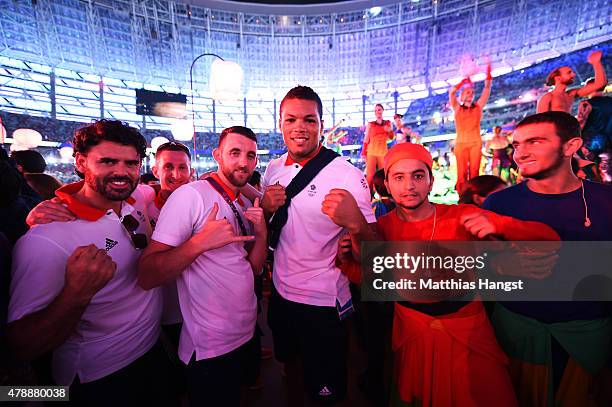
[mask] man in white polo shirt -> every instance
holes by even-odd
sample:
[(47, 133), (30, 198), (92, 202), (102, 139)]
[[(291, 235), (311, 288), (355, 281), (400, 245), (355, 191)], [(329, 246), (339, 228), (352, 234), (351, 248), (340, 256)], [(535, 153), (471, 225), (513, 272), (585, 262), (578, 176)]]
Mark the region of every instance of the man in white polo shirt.
[[(156, 193), (152, 186), (145, 185), (139, 186), (139, 190), (143, 195), (142, 203), (145, 205), (150, 224), (154, 228), (160, 214), (161, 209), (172, 192), (189, 182), (194, 171), (191, 167), (191, 157), (189, 149), (183, 144), (173, 141), (162, 144), (156, 151), (155, 164), (152, 168), (153, 175), (159, 179), (161, 189)], [(172, 281), (162, 287), (163, 304), (162, 319), (162, 325), (166, 327), (165, 331), (174, 345), (178, 348), (178, 337), (180, 333), (180, 324), (182, 320), (176, 290), (176, 283)], [(78, 217), (58, 198), (44, 201), (38, 205), (28, 214), (27, 223), (31, 226), (53, 222), (62, 222), (74, 220)]]
[(253, 207), (240, 196), (239, 189), (246, 184), (257, 164), (255, 134), (248, 128), (234, 125), (221, 133), (218, 148), (212, 151), (220, 169), (207, 179), (186, 184), (173, 192), (161, 211), (151, 242), (140, 261), (139, 280), (143, 288), (149, 289), (176, 279), (183, 322), (179, 348), (179, 357), (187, 365), (187, 380), (190, 403), (194, 405), (239, 405), (241, 376), (245, 371), (245, 360), (254, 332), (256, 317), (256, 299), (254, 291), (254, 274), (262, 270), (267, 250), (267, 234), (265, 218), (257, 198)]
[[(154, 229), (162, 208), (171, 194), (181, 186), (189, 183), (194, 171), (191, 167), (191, 155), (189, 149), (184, 145), (175, 141), (170, 141), (159, 146), (155, 154), (155, 164), (152, 168), (153, 175), (159, 180), (161, 188), (154, 198), (147, 206), (147, 213)], [(163, 296), (162, 325), (165, 333), (169, 338), (176, 350), (178, 348), (182, 319), (178, 299), (176, 281), (172, 281), (161, 287)]]
[[(274, 288), (270, 301), (268, 321), (273, 333), (275, 355), (278, 360), (285, 363), (289, 387), (289, 405), (297, 405), (303, 402), (302, 383), (309, 395), (316, 400), (327, 404), (344, 401), (346, 394), (348, 344), (345, 317), (353, 310), (348, 280), (334, 264), (340, 237), (347, 230), (369, 241), (376, 235), (368, 223), (376, 223), (371, 207), (369, 187), (361, 172), (340, 155), (326, 165), (291, 201), (287, 209), (287, 221), (281, 230), (274, 254), (273, 282)], [(323, 130), (322, 103), (318, 95), (309, 87), (298, 86), (287, 93), (280, 105), (280, 126), (288, 152), (268, 165), (263, 182), (265, 190), (262, 203), (267, 216), (276, 213), (286, 202), (286, 188), (310, 160), (327, 153), (320, 144), (320, 135)], [(346, 205), (350, 201), (356, 201), (357, 205)], [(358, 207), (357, 214), (351, 211)]]
[(148, 199), (137, 185), (141, 160), (145, 153), (146, 142), (137, 130), (117, 121), (101, 120), (77, 131), (73, 140), (76, 169), (85, 181), (64, 186), (57, 194), (78, 219), (68, 222), (56, 222), (32, 228), (17, 244), (14, 250), (9, 313), (8, 338), (16, 354), (26, 359), (32, 359), (53, 350), (53, 376), (58, 385), (71, 385), (70, 398), (78, 404), (91, 405), (131, 404), (167, 401), (168, 361), (157, 341), (160, 331), (161, 296), (158, 290), (144, 291), (137, 283), (137, 263), (141, 250), (147, 245), (150, 229), (145, 206)]

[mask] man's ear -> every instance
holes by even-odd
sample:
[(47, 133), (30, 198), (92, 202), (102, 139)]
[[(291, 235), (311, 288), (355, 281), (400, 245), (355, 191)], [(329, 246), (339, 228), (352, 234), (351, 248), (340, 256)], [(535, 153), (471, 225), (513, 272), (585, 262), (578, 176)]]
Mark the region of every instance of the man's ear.
[(81, 173), (85, 173), (87, 169), (87, 164), (86, 166), (87, 159), (86, 155), (77, 152), (75, 155), (75, 166), (77, 170)]
[(564, 144), (563, 148), (563, 152), (566, 157), (570, 157), (574, 154), (579, 151), (582, 146), (583, 142), (582, 138), (578, 137), (576, 137), (569, 140)]
[(435, 179), (432, 174), (431, 179), (431, 180), (428, 192), (429, 194), (432, 191)]
[(215, 161), (219, 164), (220, 162), (221, 156), (221, 152), (220, 148), (215, 148), (214, 150), (213, 148), (212, 154)]
[(152, 173), (155, 177), (155, 178), (159, 179), (158, 171), (157, 166), (157, 162), (155, 165), (151, 167), (151, 171)]

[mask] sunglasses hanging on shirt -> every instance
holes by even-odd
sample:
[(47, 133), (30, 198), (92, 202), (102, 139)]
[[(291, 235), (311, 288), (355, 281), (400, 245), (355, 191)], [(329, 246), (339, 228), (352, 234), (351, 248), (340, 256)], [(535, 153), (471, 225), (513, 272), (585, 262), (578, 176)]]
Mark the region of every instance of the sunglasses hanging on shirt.
[(121, 220), (123, 226), (130, 236), (131, 239), (134, 246), (137, 250), (145, 249), (148, 243), (146, 234), (136, 232), (139, 226), (139, 221), (130, 214), (124, 216)]

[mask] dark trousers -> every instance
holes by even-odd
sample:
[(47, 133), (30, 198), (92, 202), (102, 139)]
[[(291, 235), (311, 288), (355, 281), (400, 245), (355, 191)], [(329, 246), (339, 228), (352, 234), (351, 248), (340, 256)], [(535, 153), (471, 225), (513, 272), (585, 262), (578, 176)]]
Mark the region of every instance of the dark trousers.
[(196, 361), (194, 355), (187, 367), (187, 384), (190, 406), (199, 407), (231, 407), (240, 405), (240, 388), (242, 384), (246, 384), (248, 360), (254, 345), (254, 340), (252, 339), (238, 348), (228, 353), (215, 357)]
[(127, 366), (113, 373), (95, 381), (84, 383), (80, 383), (77, 377), (70, 387), (70, 401), (73, 406), (124, 406), (147, 405), (173, 405), (169, 389), (171, 364), (161, 344), (157, 342), (148, 352)]

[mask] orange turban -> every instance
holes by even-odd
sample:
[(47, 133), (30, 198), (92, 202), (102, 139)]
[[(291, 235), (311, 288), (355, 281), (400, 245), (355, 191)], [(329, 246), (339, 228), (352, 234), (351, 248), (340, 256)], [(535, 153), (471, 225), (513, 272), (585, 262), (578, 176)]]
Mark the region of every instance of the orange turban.
[(386, 175), (390, 167), (399, 160), (406, 159), (415, 159), (424, 162), (431, 171), (433, 160), (431, 154), (421, 145), (407, 142), (395, 145), (388, 151), (384, 158), (384, 170)]

